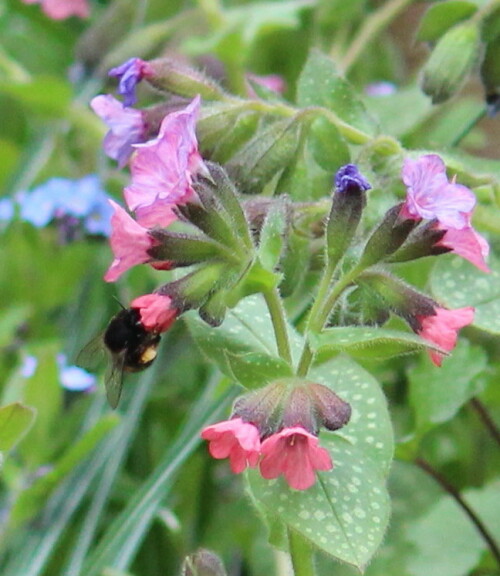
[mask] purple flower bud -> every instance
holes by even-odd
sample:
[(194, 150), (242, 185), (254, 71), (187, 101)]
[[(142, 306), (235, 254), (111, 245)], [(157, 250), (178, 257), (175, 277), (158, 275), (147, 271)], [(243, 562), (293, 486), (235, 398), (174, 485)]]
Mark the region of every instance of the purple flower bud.
[(138, 58), (131, 58), (121, 65), (111, 69), (108, 73), (109, 76), (118, 78), (119, 82), (118, 93), (124, 97), (124, 105), (128, 107), (133, 105), (137, 101), (135, 89), (138, 83), (145, 77), (151, 74), (151, 70), (148, 63)]
[(337, 193), (349, 193), (356, 190), (366, 191), (372, 188), (371, 186), (367, 181), (360, 173), (356, 165), (352, 164), (348, 164), (341, 167), (337, 172), (335, 176), (335, 184)]

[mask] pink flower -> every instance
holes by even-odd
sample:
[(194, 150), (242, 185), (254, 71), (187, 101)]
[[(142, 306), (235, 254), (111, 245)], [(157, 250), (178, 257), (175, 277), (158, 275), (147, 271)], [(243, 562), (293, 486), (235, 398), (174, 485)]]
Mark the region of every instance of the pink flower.
[(111, 224), (112, 230), (110, 239), (111, 247), (115, 257), (110, 267), (104, 277), (105, 281), (110, 282), (114, 282), (127, 270), (135, 265), (148, 262), (152, 259), (147, 251), (158, 243), (150, 236), (148, 230), (140, 225), (131, 218), (129, 214), (114, 201), (110, 200), (109, 201), (115, 212), (111, 218)]
[(65, 19), (72, 16), (76, 16), (82, 18), (86, 18), (89, 16), (90, 10), (87, 0), (22, 0), (24, 3), (29, 4), (40, 3), (43, 11), (50, 18), (57, 20)]
[(253, 467), (257, 465), (259, 457), (260, 443), (259, 432), (257, 428), (252, 424), (245, 422), (240, 418), (234, 418), (227, 421), (220, 422), (205, 428), (201, 433), (202, 438), (209, 441), (209, 450), (212, 457), (218, 459), (230, 458), (230, 465), (233, 473), (240, 473), (248, 466)]
[(135, 299), (131, 302), (130, 307), (139, 310), (142, 323), (146, 330), (159, 333), (167, 331), (176, 319), (178, 315), (178, 310), (172, 306), (172, 299), (168, 296), (155, 293), (144, 295)]
[(460, 229), (446, 229), (446, 232), (442, 239), (435, 244), (435, 246), (444, 246), (468, 261), (484, 272), (488, 273), (491, 271), (485, 262), (489, 252), (489, 246), (486, 240), (470, 226)]
[[(459, 330), (464, 327), (472, 323), (474, 316), (474, 308), (470, 307), (460, 308), (461, 309), (450, 310), (443, 308), (435, 308), (436, 315), (424, 316), (417, 316), (417, 320), (422, 328), (416, 331), (421, 337), (435, 344), (448, 352), (452, 350), (456, 345)], [(441, 366), (443, 359), (443, 355), (437, 352), (429, 352), (432, 362), (437, 366)]]
[(470, 216), (475, 204), (475, 196), (469, 189), (464, 186), (457, 184), (453, 181), (449, 182), (446, 173), (446, 168), (440, 157), (436, 155), (425, 155), (416, 160), (405, 159), (402, 174), (403, 181), (407, 187), (407, 197), (400, 214), (401, 218), (416, 220), (425, 219), (430, 220), (437, 219), (442, 228), (461, 229), (469, 225)]
[(333, 465), (328, 451), (318, 445), (318, 438), (301, 427), (286, 428), (264, 440), (261, 447), (261, 453), (263, 457), (260, 463), (260, 472), (264, 478), (271, 479), (283, 475), (290, 486), (297, 490), (304, 490), (315, 484), (315, 470), (330, 470)]
[(144, 118), (143, 112), (125, 106), (111, 95), (99, 95), (92, 99), (90, 104), (95, 113), (108, 125), (109, 130), (104, 139), (103, 147), (107, 155), (118, 162), (120, 167), (124, 167), (133, 151), (133, 144), (144, 142), (147, 128)]
[(162, 122), (157, 138), (143, 144), (135, 144), (136, 152), (131, 161), (132, 182), (124, 191), (126, 201), (129, 208), (136, 212), (137, 219), (143, 226), (168, 226), (176, 217), (172, 209), (178, 204), (183, 204), (189, 201), (195, 193), (192, 187), (192, 175), (205, 169), (202, 159), (199, 153), (195, 132), (195, 126), (201, 98), (197, 97), (184, 109), (167, 115)]

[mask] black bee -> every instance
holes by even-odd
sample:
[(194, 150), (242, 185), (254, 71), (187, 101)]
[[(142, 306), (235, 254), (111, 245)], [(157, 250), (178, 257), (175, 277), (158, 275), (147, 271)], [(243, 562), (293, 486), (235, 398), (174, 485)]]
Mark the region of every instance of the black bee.
[(84, 366), (95, 363), (96, 356), (103, 347), (109, 356), (110, 360), (105, 378), (106, 393), (108, 402), (113, 409), (118, 405), (122, 389), (124, 372), (138, 372), (150, 367), (157, 355), (157, 351), (161, 338), (158, 333), (147, 331), (141, 322), (139, 310), (132, 308), (124, 308), (112, 318), (103, 334), (91, 341), (82, 351), (77, 359), (77, 363)]

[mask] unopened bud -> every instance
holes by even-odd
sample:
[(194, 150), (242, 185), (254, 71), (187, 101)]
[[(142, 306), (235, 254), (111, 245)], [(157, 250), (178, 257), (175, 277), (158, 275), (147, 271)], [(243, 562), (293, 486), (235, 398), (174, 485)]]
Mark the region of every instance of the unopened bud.
[(402, 221), (398, 219), (402, 204), (398, 204), (388, 211), (379, 225), (372, 233), (365, 247), (359, 263), (359, 267), (366, 268), (384, 259), (398, 250), (408, 237), (410, 233), (417, 224), (416, 221), (407, 219)]
[(221, 87), (214, 81), (206, 76), (200, 71), (173, 59), (162, 58), (152, 60), (148, 62), (151, 72), (145, 79), (151, 85), (158, 90), (188, 98), (192, 98), (199, 94), (205, 100), (220, 100), (224, 98), (224, 93)]
[(400, 248), (386, 260), (391, 263), (400, 262), (405, 262), (424, 257), (437, 255), (450, 252), (451, 248), (437, 245), (446, 233), (446, 229), (439, 229), (435, 220), (421, 224), (411, 232), (406, 241)]
[(349, 422), (351, 415), (351, 408), (350, 404), (344, 401), (326, 386), (312, 382), (308, 384), (308, 392), (312, 399), (314, 407), (320, 419), (320, 423), (326, 428), (330, 430), (336, 430), (341, 428)]
[(238, 151), (227, 165), (228, 172), (238, 184), (240, 189), (245, 193), (250, 194), (260, 193), (264, 187), (283, 167), (287, 166), (295, 155), (300, 141), (300, 132), (303, 125), (298, 117), (276, 121), (260, 132)]
[(366, 202), (365, 193), (371, 186), (360, 173), (355, 165), (349, 164), (339, 169), (335, 177), (336, 188), (333, 195), (332, 205), (326, 229), (327, 251), (329, 262), (335, 265), (342, 257), (350, 245), (355, 234)]
[(220, 558), (214, 553), (205, 549), (199, 549), (199, 550), (185, 558), (182, 567), (182, 576), (228, 576)]
[(419, 327), (418, 317), (434, 315), (437, 304), (433, 299), (419, 292), (412, 287), (401, 280), (387, 273), (367, 271), (358, 277), (357, 282), (362, 285), (366, 284), (375, 291), (380, 298), (386, 303), (388, 309), (406, 320), (410, 326), (414, 331), (418, 331)]
[(422, 82), (422, 89), (432, 100), (434, 104), (444, 102), (460, 90), (475, 64), (480, 60), (481, 44), (480, 32), (478, 24), (473, 22), (468, 22), (453, 27), (444, 34), (435, 47), (429, 59), (423, 69)]

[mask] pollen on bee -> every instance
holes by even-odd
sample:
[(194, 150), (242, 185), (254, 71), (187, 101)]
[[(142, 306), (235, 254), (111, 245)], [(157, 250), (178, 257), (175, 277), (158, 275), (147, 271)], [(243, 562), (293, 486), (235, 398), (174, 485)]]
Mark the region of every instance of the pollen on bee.
[(153, 346), (149, 346), (151, 347), (146, 348), (142, 354), (140, 358), (141, 365), (142, 364), (146, 364), (151, 362), (156, 358), (157, 354), (157, 349)]

